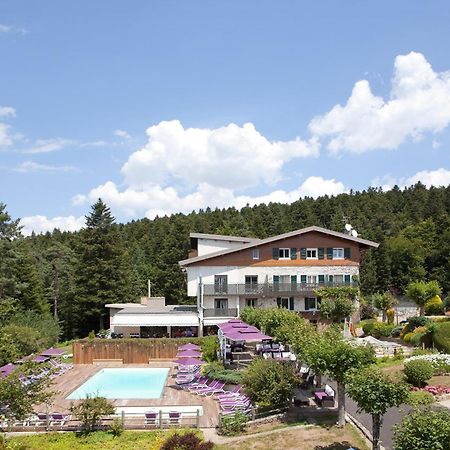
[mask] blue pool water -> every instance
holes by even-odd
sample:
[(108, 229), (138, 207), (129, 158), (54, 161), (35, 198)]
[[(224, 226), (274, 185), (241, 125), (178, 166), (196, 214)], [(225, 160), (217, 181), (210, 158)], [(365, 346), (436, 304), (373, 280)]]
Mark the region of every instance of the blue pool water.
[(101, 370), (70, 394), (67, 399), (83, 399), (88, 394), (92, 396), (102, 396), (111, 399), (149, 399), (160, 398), (169, 372), (169, 368), (107, 368)]

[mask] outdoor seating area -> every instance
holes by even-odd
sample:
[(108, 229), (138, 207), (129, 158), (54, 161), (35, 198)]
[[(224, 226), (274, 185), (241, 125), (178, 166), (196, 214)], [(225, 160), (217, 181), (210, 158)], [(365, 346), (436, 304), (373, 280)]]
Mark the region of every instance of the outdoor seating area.
[(319, 390), (314, 393), (314, 398), (318, 405), (320, 406), (324, 406), (333, 407), (335, 402), (335, 392), (333, 388), (327, 384), (326, 384), (324, 388), (324, 389)]

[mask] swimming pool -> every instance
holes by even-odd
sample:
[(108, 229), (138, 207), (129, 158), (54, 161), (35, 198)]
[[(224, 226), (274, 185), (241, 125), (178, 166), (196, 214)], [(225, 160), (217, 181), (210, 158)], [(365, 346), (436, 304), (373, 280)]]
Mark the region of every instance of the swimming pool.
[(87, 395), (96, 396), (102, 396), (111, 399), (149, 399), (160, 398), (169, 372), (169, 368), (106, 368), (101, 370), (80, 386), (67, 397), (67, 399), (84, 399)]

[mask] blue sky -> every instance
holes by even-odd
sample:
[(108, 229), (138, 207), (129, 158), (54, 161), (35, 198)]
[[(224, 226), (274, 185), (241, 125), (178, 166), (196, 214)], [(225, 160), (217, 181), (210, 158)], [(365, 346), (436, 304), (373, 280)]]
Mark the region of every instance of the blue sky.
[(241, 206), (270, 200), (292, 202), (300, 196), (330, 194), (376, 186), (408, 185), (419, 180), (430, 186), (450, 184), (450, 27), (450, 6), (447, 1), (342, 1), (155, 1), (28, 1), (0, 2), (0, 198), (14, 217), (22, 217), (25, 230), (78, 229), (95, 198), (102, 196), (119, 221), (208, 207)]

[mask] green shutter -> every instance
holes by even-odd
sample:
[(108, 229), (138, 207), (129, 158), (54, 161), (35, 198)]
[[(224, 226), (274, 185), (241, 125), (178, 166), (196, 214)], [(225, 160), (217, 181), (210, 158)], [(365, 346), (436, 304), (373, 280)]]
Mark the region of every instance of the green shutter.
[(328, 281), (331, 285), (333, 282), (333, 275), (328, 275)]
[(324, 284), (325, 282), (325, 276), (323, 275), (318, 275), (318, 283), (320, 284)]
[(307, 257), (307, 249), (305, 248), (301, 248), (300, 251), (300, 258), (302, 259), (306, 259)]
[(277, 275), (273, 275), (273, 283), (275, 284), (279, 284), (279, 276)]
[(350, 259), (351, 257), (351, 249), (349, 247), (345, 247), (344, 250), (344, 259)]
[(333, 248), (327, 248), (327, 259), (333, 259)]
[(277, 305), (279, 309), (281, 306), (281, 298), (277, 298)]
[(272, 257), (274, 260), (278, 260), (279, 258), (279, 248), (273, 248), (272, 251)]
[(323, 260), (324, 258), (324, 248), (318, 248), (318, 258), (319, 260)]
[(297, 258), (297, 249), (295, 248), (291, 248), (290, 251), (290, 259), (292, 260), (296, 260)]
[(305, 275), (301, 275), (300, 277), (300, 281), (302, 284), (306, 284), (307, 280), (307, 276)]
[(297, 277), (296, 275), (292, 275), (291, 278), (291, 289), (292, 291), (296, 291), (297, 289)]
[(306, 296), (304, 299), (305, 307), (306, 312), (308, 309), (309, 311), (309, 306), (308, 299)]
[(351, 280), (351, 276), (349, 275), (344, 275), (344, 283), (346, 284), (350, 284)]
[(292, 310), (293, 312), (294, 308), (294, 297), (290, 297), (289, 300), (289, 310)]

